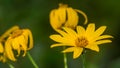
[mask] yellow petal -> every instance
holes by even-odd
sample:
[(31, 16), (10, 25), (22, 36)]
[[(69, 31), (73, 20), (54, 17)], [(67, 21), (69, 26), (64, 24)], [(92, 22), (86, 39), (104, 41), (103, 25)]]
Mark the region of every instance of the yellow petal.
[(58, 14), (58, 20), (59, 20), (61, 24), (65, 23), (66, 19), (66, 8), (65, 7), (61, 7), (56, 11)]
[(24, 49), (27, 49), (27, 44), (24, 42), (26, 41), (23, 35), (20, 36), (14, 39), (17, 41), (18, 41), (19, 45), (22, 45), (20, 46)]
[(12, 27), (5, 32), (1, 37), (1, 39), (3, 39), (10, 35), (11, 33), (12, 32), (19, 29), (19, 26), (14, 26)]
[(51, 35), (50, 38), (55, 41), (57, 42), (66, 43), (68, 42), (68, 40), (64, 38), (59, 35)]
[(17, 54), (18, 52), (17, 56), (21, 55), (20, 54), (20, 46), (17, 40), (13, 39), (11, 43), (12, 48), (15, 50), (17, 50)]
[(5, 51), (8, 58), (13, 61), (17, 61), (16, 60), (13, 53), (12, 48), (9, 41), (6, 41), (5, 46)]
[(72, 45), (74, 46), (75, 45), (74, 41), (76, 41), (70, 38), (72, 37), (62, 37), (59, 35), (51, 35), (50, 38), (55, 41), (63, 44)]
[(77, 35), (75, 31), (70, 28), (64, 27), (63, 28), (68, 34), (71, 38), (76, 39)]
[(66, 20), (65, 26), (72, 28), (75, 28), (77, 26), (78, 22), (78, 18), (79, 18), (76, 11), (75, 10), (71, 8), (67, 8), (67, 22)]
[(50, 13), (50, 23), (54, 30), (58, 29), (58, 27), (59, 29), (62, 24), (59, 22), (58, 18), (58, 15), (56, 13), (57, 10), (55, 9), (56, 10), (52, 10)]
[(68, 48), (67, 48), (61, 52), (65, 53), (68, 52), (73, 52), (75, 47), (70, 47)]
[(83, 11), (75, 9), (75, 11), (83, 15), (85, 19), (84, 24), (87, 24), (88, 20), (87, 16)]
[(83, 50), (83, 48), (77, 47), (75, 47), (74, 50), (73, 57), (74, 59), (78, 58), (81, 54)]
[(99, 40), (101, 41), (96, 41), (96, 44), (100, 44), (109, 43), (113, 42), (110, 40)]
[(2, 43), (0, 43), (0, 53), (3, 53), (4, 49)]
[(81, 26), (77, 26), (77, 31), (78, 35), (84, 34), (85, 33), (85, 29)]
[(57, 32), (61, 34), (63, 37), (67, 37), (69, 35), (67, 33), (61, 30), (57, 30)]
[(94, 36), (95, 38), (101, 35), (102, 33), (103, 35), (104, 30), (105, 32), (106, 26), (102, 26), (96, 30), (94, 34)]
[(99, 40), (107, 38), (113, 38), (113, 36), (109, 35), (101, 35), (103, 36), (99, 36), (96, 40)]
[(86, 30), (86, 33), (90, 35), (93, 34), (94, 30), (95, 32), (95, 24), (93, 23), (91, 24), (89, 24)]
[(33, 49), (33, 39), (32, 32), (28, 29), (26, 29), (26, 31), (28, 34), (29, 35), (24, 35), (24, 37), (27, 37), (25, 39), (27, 42), (29, 37), (29, 46), (27, 43), (28, 47), (27, 49), (30, 50), (32, 47)]
[(98, 48), (97, 44), (92, 44), (88, 45), (84, 48), (87, 48), (93, 50), (97, 52), (99, 52), (99, 46)]
[(50, 46), (51, 48), (61, 46), (72, 46), (74, 45), (64, 44), (61, 43), (57, 44), (53, 44)]

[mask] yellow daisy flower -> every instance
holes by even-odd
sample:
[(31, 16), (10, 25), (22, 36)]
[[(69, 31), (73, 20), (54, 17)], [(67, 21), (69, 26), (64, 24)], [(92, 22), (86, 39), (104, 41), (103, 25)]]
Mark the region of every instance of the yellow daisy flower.
[(73, 30), (73, 29), (65, 27), (63, 27), (63, 32), (62, 30), (58, 30), (58, 31), (60, 34), (61, 35), (55, 34), (50, 36), (51, 39), (57, 42), (58, 42), (58, 43), (51, 45), (51, 48), (59, 46), (70, 46), (61, 52), (65, 53), (68, 52), (73, 52), (73, 57), (74, 59), (79, 57), (85, 48), (93, 50), (99, 52), (99, 48), (98, 45), (101, 44), (107, 43), (111, 43), (112, 41), (106, 38), (113, 38), (112, 36), (108, 35), (102, 35), (106, 28), (106, 26), (103, 26), (99, 27), (96, 31), (95, 28), (95, 24), (92, 23), (88, 25), (86, 29), (81, 26), (77, 26), (76, 29), (76, 31)]
[(53, 9), (50, 13), (50, 23), (54, 30), (61, 29), (61, 27), (65, 26), (66, 27), (75, 28), (76, 27), (78, 23), (79, 17), (77, 13), (79, 13), (83, 15), (85, 19), (84, 25), (85, 24), (86, 24), (88, 20), (86, 15), (83, 11), (76, 9), (72, 9), (74, 8), (69, 7), (65, 4), (59, 4), (59, 8), (57, 9)]
[(28, 29), (16, 29), (18, 30), (14, 30), (7, 39), (5, 43), (5, 50), (7, 57), (8, 58), (13, 61), (16, 61), (16, 59), (14, 55), (15, 55), (14, 51), (12, 50), (16, 50), (18, 54), (16, 55), (19, 56), (21, 51), (25, 52), (23, 54), (24, 57), (26, 55), (26, 51), (31, 49), (32, 47), (33, 49), (33, 39), (31, 31)]

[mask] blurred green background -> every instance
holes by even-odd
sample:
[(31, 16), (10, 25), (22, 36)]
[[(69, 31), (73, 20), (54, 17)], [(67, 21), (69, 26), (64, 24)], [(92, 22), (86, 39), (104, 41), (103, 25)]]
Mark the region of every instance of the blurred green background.
[[(64, 3), (74, 8), (79, 9), (83, 11), (88, 15), (89, 23), (93, 22), (95, 23), (97, 27), (104, 25), (105, 25), (108, 27), (105, 33), (108, 34), (113, 35), (114, 37), (112, 40), (113, 42), (109, 44), (105, 44), (98, 46), (100, 47), (100, 51), (99, 53), (92, 51), (87, 51), (86, 58), (86, 68), (120, 68), (120, 24), (120, 0), (0, 0), (0, 34), (3, 34), (6, 30), (15, 25), (19, 25), (22, 28), (28, 28), (32, 31), (34, 39), (34, 48), (29, 51), (33, 58), (39, 66), (41, 68), (64, 68), (63, 59), (63, 55), (60, 51), (64, 50), (61, 48), (63, 47), (50, 48), (50, 45), (54, 43), (56, 43), (50, 39), (49, 38), (50, 35), (54, 33), (56, 33), (52, 28), (49, 23), (49, 14), (52, 9), (57, 8), (59, 3)], [(23, 57), (18, 58), (17, 62), (12, 62), (12, 63), (15, 67), (16, 68), (34, 68), (26, 55), (23, 59)], [(80, 56), (78, 59), (73, 59), (72, 57), (72, 53), (68, 53), (67, 55), (68, 59), (68, 67), (71, 68), (82, 68), (82, 61)], [(9, 68), (9, 66), (7, 64), (0, 62), (0, 68)]]

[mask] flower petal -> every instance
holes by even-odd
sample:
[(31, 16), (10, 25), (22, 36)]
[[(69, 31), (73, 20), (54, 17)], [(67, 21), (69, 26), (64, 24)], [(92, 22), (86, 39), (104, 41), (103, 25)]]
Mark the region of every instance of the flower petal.
[(93, 33), (95, 30), (95, 25), (96, 24), (92, 23), (90, 24), (89, 24), (86, 30), (86, 34), (90, 34), (89, 35), (93, 34)]
[(67, 48), (61, 52), (65, 53), (68, 52), (73, 52), (75, 47), (70, 47), (68, 48)]
[(77, 26), (77, 29), (76, 27), (78, 35), (80, 35), (85, 33), (85, 29), (81, 26)]
[(29, 46), (27, 42), (28, 47), (27, 49), (30, 50), (32, 47), (33, 49), (33, 39), (32, 32), (28, 29), (26, 29), (26, 31), (28, 34), (27, 36), (27, 34), (23, 36), (26, 37), (25, 40), (28, 41), (28, 37), (29, 39)]
[(67, 32), (69, 37), (75, 39), (76, 39), (77, 35), (77, 33), (73, 30), (71, 28), (63, 27), (63, 29)]
[(62, 37), (59, 35), (50, 35), (50, 38), (53, 40), (57, 42), (63, 42), (64, 41), (63, 37)]
[(104, 30), (105, 32), (106, 26), (102, 26), (96, 30), (94, 34), (94, 36), (95, 38), (101, 35), (102, 33), (103, 35)]
[(55, 12), (58, 10), (55, 9), (51, 11), (50, 14), (50, 23), (53, 28), (53, 29), (57, 30), (56, 29), (60, 28), (61, 25), (63, 25), (59, 22), (57, 13)]
[[(13, 41), (11, 38), (11, 45), (14, 50), (17, 50), (18, 53), (17, 56), (21, 55), (20, 54), (20, 46), (18, 42), (18, 40), (17, 42), (14, 38)], [(9, 42), (9, 44), (10, 44), (10, 43)]]
[(66, 19), (66, 8), (65, 7), (61, 7), (56, 11), (58, 16), (58, 20), (59, 20), (61, 24), (65, 23)]
[(87, 48), (93, 50), (97, 52), (99, 52), (99, 46), (98, 48), (97, 44), (92, 44), (88, 45), (84, 48)]
[(113, 36), (109, 35), (101, 35), (103, 36), (99, 36), (99, 37), (95, 39), (98, 40), (99, 40), (107, 38), (113, 38)]
[(53, 44), (50, 46), (51, 48), (61, 46), (72, 46), (74, 45), (64, 44), (61, 43), (57, 44)]
[(61, 34), (63, 37), (67, 37), (69, 35), (67, 33), (61, 30), (57, 30), (57, 32)]
[(75, 47), (74, 50), (73, 57), (74, 59), (78, 58), (81, 54), (83, 50), (83, 48), (77, 47)]
[(83, 15), (85, 19), (84, 24), (87, 24), (88, 20), (87, 16), (83, 11), (76, 9), (75, 10), (75, 11)]
[(100, 44), (109, 43), (113, 42), (110, 40), (99, 40), (101, 41), (96, 41), (96, 44)]
[(68, 20), (66, 21), (65, 26), (72, 28), (75, 28), (77, 26), (78, 22), (78, 18), (79, 18), (76, 11), (75, 10), (71, 8), (67, 8), (67, 13), (68, 17), (67, 15)]
[(0, 53), (3, 53), (4, 49), (2, 43), (0, 43)]
[(5, 51), (8, 58), (13, 61), (17, 61), (16, 60), (13, 53), (12, 48), (9, 43), (9, 41), (10, 40), (6, 41), (5, 46)]

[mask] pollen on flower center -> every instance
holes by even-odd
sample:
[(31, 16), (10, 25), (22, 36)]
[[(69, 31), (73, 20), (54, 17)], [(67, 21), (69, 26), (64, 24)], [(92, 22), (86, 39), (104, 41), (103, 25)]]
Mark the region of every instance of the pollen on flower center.
[(12, 38), (14, 38), (21, 35), (23, 32), (22, 30), (17, 30), (12, 33)]
[(88, 40), (84, 37), (79, 37), (81, 38), (77, 38), (75, 41), (76, 46), (78, 47), (82, 47), (83, 48), (88, 45)]

